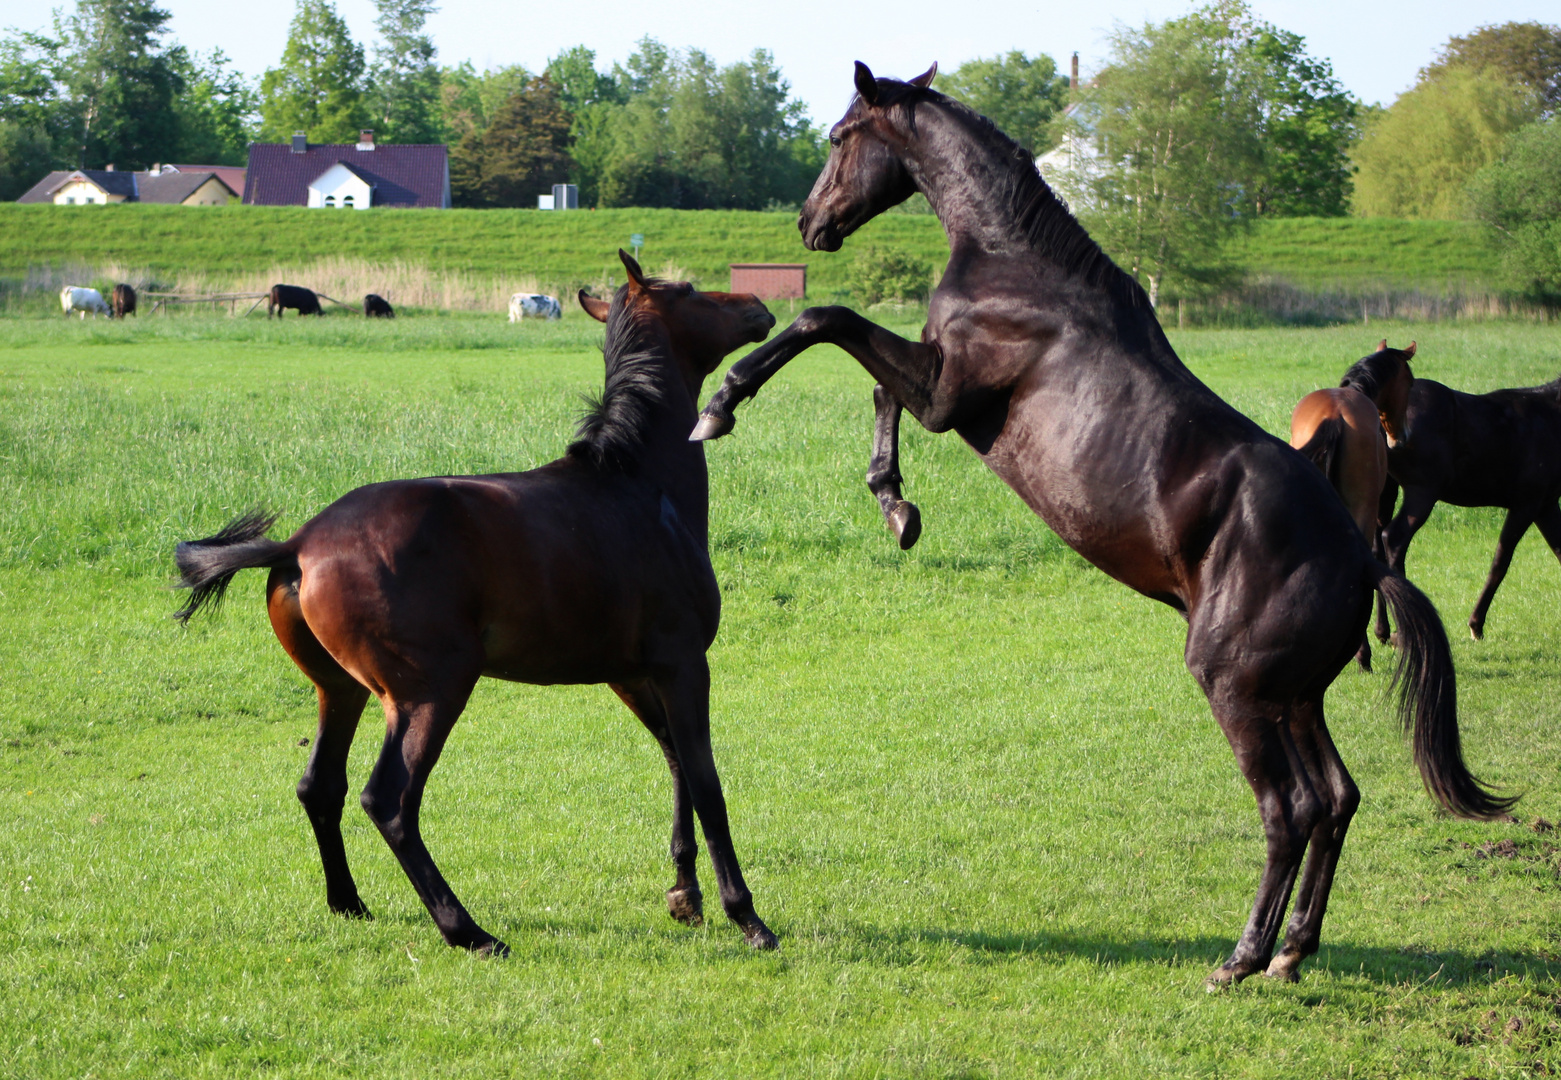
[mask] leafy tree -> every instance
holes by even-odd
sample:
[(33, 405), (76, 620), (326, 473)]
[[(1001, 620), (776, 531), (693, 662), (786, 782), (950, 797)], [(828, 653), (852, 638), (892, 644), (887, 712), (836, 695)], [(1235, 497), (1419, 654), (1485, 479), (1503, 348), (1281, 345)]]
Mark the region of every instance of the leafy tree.
[(1052, 130), (1052, 120), (1067, 104), (1068, 78), (1058, 73), (1053, 58), (1043, 54), (1032, 58), (1015, 49), (1004, 56), (967, 61), (956, 70), (938, 78), (938, 89), (968, 105), (991, 120), (1002, 131), (1034, 154), (1042, 154), (1055, 145), (1057, 139)]
[(1421, 81), (1434, 80), (1451, 68), (1462, 67), (1495, 74), (1505, 80), (1525, 87), (1539, 95), (1547, 112), (1561, 105), (1561, 27), (1532, 22), (1511, 22), (1498, 26), (1483, 26), (1467, 36), (1452, 36), (1436, 61), (1421, 72)]
[(295, 131), (305, 131), (314, 142), (353, 142), (369, 117), (363, 90), (365, 63), (363, 47), (352, 40), (348, 27), (329, 0), (299, 0), (280, 67), (267, 70), (261, 81), (262, 137), (268, 141), (287, 141)]
[(374, 0), (380, 14), (375, 24), (385, 42), (375, 48), (375, 63), (369, 78), (369, 96), (377, 138), (396, 143), (432, 143), (441, 141), (444, 133), (441, 112), (441, 75), (434, 61), (436, 50), (430, 38), (423, 31), (428, 16), (439, 10), (432, 0)]
[(183, 65), (182, 50), (166, 48), (161, 40), (172, 15), (149, 0), (80, 0), (75, 14), (68, 18), (56, 14), (56, 33), (61, 45), (55, 74), (68, 97), (78, 167), (98, 167), (111, 162), (122, 168), (145, 168), (177, 143), (178, 125), (173, 103), (184, 88), (178, 69)]
[(1247, 47), (1247, 60), (1255, 69), (1254, 85), (1259, 95), (1261, 166), (1249, 192), (1253, 214), (1279, 216), (1342, 216), (1348, 213), (1353, 171), (1348, 150), (1359, 135), (1360, 104), (1340, 85), (1327, 61), (1307, 56), (1303, 37), (1266, 24), (1257, 24)]
[(74, 125), (69, 102), (64, 98), (56, 75), (60, 62), (61, 40), (24, 32), (0, 42), (0, 199), (13, 200), (49, 171), (71, 164), (70, 147)]
[(456, 206), (483, 206), (480, 192), (483, 172), (483, 138), (498, 111), (514, 96), (523, 92), (533, 76), (519, 64), (478, 73), (469, 61), (441, 71), (441, 98), (444, 138), (450, 145), (452, 201)]
[(569, 153), (569, 117), (560, 104), (556, 90), (546, 76), (538, 76), (499, 107), (484, 133), (464, 139), (460, 148), (464, 159), (459, 192), (455, 188), (457, 172), (452, 161), (452, 199), (458, 195), (462, 205), (504, 207), (534, 206), (536, 197), (567, 178), (571, 164)]
[(1372, 123), (1352, 155), (1357, 166), (1353, 211), (1364, 216), (1452, 219), (1464, 214), (1464, 189), (1477, 171), (1498, 159), (1510, 135), (1537, 117), (1541, 107), (1537, 93), (1469, 67), (1446, 67), (1401, 96)]
[(570, 175), (571, 181), (579, 185), (582, 205), (594, 205), (599, 201), (601, 180), (613, 155), (614, 144), (611, 122), (615, 110), (627, 100), (628, 94), (614, 75), (595, 70), (595, 53), (584, 46), (577, 46), (558, 55), (550, 61), (545, 73), (556, 88), (561, 102), (570, 116), (570, 133), (574, 166)]
[(1561, 119), (1551, 118), (1528, 125), (1511, 138), (1502, 157), (1480, 171), (1469, 186), (1469, 200), (1474, 213), (1490, 230), (1503, 254), (1503, 268), (1508, 284), (1520, 292), (1556, 303), (1561, 302)]
[(179, 130), (177, 147), (165, 151), (168, 160), (206, 164), (244, 165), (247, 160), (247, 146), (258, 134), (259, 99), (252, 80), (232, 69), (230, 60), (219, 48), (204, 57), (180, 54), (178, 69), (185, 91), (173, 103)]
[(867, 244), (859, 248), (853, 262), (853, 290), (864, 305), (871, 305), (886, 301), (920, 301), (926, 299), (933, 285), (932, 265), (900, 249)]
[(1145, 281), (1153, 304), (1167, 283), (1180, 290), (1219, 282), (1231, 271), (1223, 255), (1226, 241), (1239, 224), (1243, 202), (1263, 165), (1261, 87), (1247, 53), (1252, 28), (1243, 5), (1225, 1), (1163, 24), (1119, 29), (1111, 37), (1111, 63), (1097, 74), (1094, 87), (1083, 94), (1085, 118), (1098, 150), (1098, 169), (1062, 185), (1102, 245), (1134, 275)]

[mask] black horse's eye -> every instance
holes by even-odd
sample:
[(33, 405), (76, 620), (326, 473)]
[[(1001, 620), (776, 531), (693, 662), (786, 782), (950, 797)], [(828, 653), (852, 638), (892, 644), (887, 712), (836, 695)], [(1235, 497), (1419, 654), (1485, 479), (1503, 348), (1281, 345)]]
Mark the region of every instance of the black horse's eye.
[(829, 143), (834, 147), (839, 147), (841, 144), (841, 139), (833, 134), (829, 136)]

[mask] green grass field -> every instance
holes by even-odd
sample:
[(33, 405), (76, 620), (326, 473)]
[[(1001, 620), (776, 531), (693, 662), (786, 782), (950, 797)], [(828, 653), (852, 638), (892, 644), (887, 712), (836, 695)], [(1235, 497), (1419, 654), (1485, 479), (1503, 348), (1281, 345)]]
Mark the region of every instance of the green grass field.
[[(259, 572), (240, 575), (224, 609), (183, 631), (171, 622), (171, 548), (259, 502), (282, 510), (281, 534), (351, 487), (384, 478), (530, 467), (562, 452), (583, 391), (601, 384), (600, 327), (581, 318), (516, 328), (472, 318), (246, 323), (189, 317), (125, 324), (4, 319), (0, 334), (0, 819), (0, 1076), (492, 1077), (1539, 1076), (1561, 1069), (1561, 836), (1527, 824), (1561, 819), (1561, 566), (1533, 537), (1521, 547), (1480, 644), (1455, 635), (1465, 748), (1478, 774), (1524, 796), (1518, 824), (1470, 824), (1440, 816), (1424, 793), (1384, 697), (1387, 678), (1346, 671), (1328, 698), (1334, 735), (1365, 796), (1340, 867), (1321, 951), (1295, 987), (1256, 979), (1211, 996), (1202, 983), (1242, 929), (1264, 849), (1254, 803), (1180, 656), (1183, 626), (1174, 613), (1115, 584), (1069, 551), (954, 439), (907, 429), (903, 468), (928, 530), (916, 550), (899, 553), (862, 482), (871, 425), (870, 379), (840, 354), (820, 350), (793, 363), (712, 446), (712, 538), (726, 614), (713, 654), (713, 731), (737, 844), (760, 912), (782, 938), (778, 953), (754, 955), (723, 919), (692, 931), (667, 919), (669, 786), (657, 747), (605, 687), (536, 688), (484, 681), (451, 739), (424, 803), (427, 842), (476, 918), (515, 949), (508, 961), (484, 962), (446, 948), (376, 831), (349, 800), (346, 843), (372, 923), (329, 916), (313, 838), (292, 791), (314, 732), (312, 693), (270, 634)], [(1420, 339), (1417, 372), (1471, 389), (1534, 384), (1561, 371), (1561, 341), (1545, 326), (1499, 324), (1173, 333), (1180, 353), (1210, 385), (1276, 432), (1301, 394), (1335, 379), (1380, 336)], [(1409, 570), (1457, 631), (1483, 579), (1500, 517), (1441, 507), (1415, 544)], [(371, 709), (349, 768), (361, 787), (380, 743)]]
[[(385, 211), (327, 214), (300, 208), (233, 207), (197, 209), (133, 204), (71, 211), (51, 206), (0, 204), (0, 275), (21, 275), (35, 265), (106, 265), (145, 268), (172, 278), (191, 270), (209, 273), (267, 270), (347, 255), (382, 264), (405, 259), (410, 251), (431, 270), (527, 277), (565, 287), (621, 275), (614, 253), (634, 232), (645, 235), (644, 261), (648, 267), (674, 261), (708, 288), (725, 288), (731, 261), (807, 262), (810, 292), (821, 296), (850, 286), (851, 258), (806, 252), (790, 213), (632, 209), (555, 214), (518, 210)], [(1476, 229), (1466, 223), (1351, 219), (1291, 219), (1259, 222), (1233, 249), (1237, 262), (1253, 274), (1280, 277), (1306, 287), (1381, 285), (1439, 290), (1451, 285), (1478, 286), (1494, 275), (1495, 258)], [(891, 244), (940, 269), (947, 259), (947, 243), (935, 217), (891, 213), (875, 219), (859, 234), (864, 241)]]

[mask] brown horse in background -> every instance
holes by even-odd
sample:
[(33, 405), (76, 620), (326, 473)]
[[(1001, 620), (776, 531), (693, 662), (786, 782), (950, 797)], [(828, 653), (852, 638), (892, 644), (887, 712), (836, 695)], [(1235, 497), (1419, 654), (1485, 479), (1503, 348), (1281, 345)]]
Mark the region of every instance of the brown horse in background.
[[(879, 419), (903, 406), (931, 432), (954, 431), (1072, 548), (1114, 578), (1179, 612), (1188, 624), (1184, 661), (1203, 691), (1256, 798), (1267, 840), (1267, 857), (1248, 924), (1231, 956), (1209, 978), (1214, 985), (1261, 973), (1294, 980), (1304, 958), (1316, 952), (1335, 868), (1360, 795), (1327, 731), (1323, 697), (1362, 639), (1375, 587), (1381, 587), (1402, 626), (1400, 712), (1425, 784), (1437, 801), (1457, 814), (1491, 818), (1511, 804), (1483, 789), (1461, 759), (1452, 657), (1440, 619), (1424, 593), (1382, 565), (1320, 472), (1204, 386), (1171, 349), (1143, 289), (1101, 251), (1038, 174), (1032, 156), (971, 109), (929, 88), (936, 68), (909, 82), (877, 78), (858, 63), (855, 100), (830, 133), (830, 155), (798, 219), (808, 249), (834, 252), (863, 224), (919, 191), (927, 197), (951, 242), (948, 266), (932, 297), (920, 341), (902, 338), (844, 307), (806, 308), (788, 329), (732, 366), (691, 437), (713, 439), (733, 429), (735, 408), (796, 355), (817, 344), (835, 344), (862, 364), (887, 395)], [(886, 439), (875, 442), (875, 463), (897, 478)], [(1274, 953), (1293, 888), (1296, 899), (1281, 952)]]
[[(1379, 509), (1388, 474), (1385, 430), (1394, 433), (1395, 440), (1403, 431), (1404, 412), (1413, 378), (1408, 362), (1417, 347), (1413, 341), (1406, 350), (1390, 350), (1384, 338), (1376, 351), (1353, 365), (1338, 388), (1317, 390), (1302, 398), (1291, 416), (1290, 443), (1323, 471), (1344, 502), (1362, 534), (1380, 557)], [(1363, 670), (1371, 671), (1371, 649), (1364, 633), (1356, 658)], [(1383, 369), (1392, 372), (1385, 379)]]
[(274, 517), (244, 516), (213, 537), (177, 546), (181, 583), (194, 592), (179, 617), (187, 621), (204, 603), (217, 601), (238, 569), (269, 567), (268, 610), (278, 640), (318, 689), (319, 730), (297, 791), (318, 839), (330, 909), (348, 916), (368, 916), (349, 869), (340, 830), (348, 753), (368, 696), (378, 697), (388, 725), (383, 750), (360, 799), (449, 944), (488, 954), (509, 950), (473, 920), (440, 873), (420, 836), (419, 812), (425, 784), (479, 676), (538, 684), (607, 683), (659, 741), (674, 780), (672, 854), (678, 877), (666, 896), (672, 917), (693, 925), (702, 922), (702, 898), (695, 872), (694, 812), (702, 822), (725, 911), (755, 947), (773, 948), (777, 940), (756, 913), (736, 857), (710, 742), (708, 649), (716, 634), (721, 600), (708, 554), (708, 482), (703, 448), (688, 441), (702, 381), (734, 348), (765, 339), (775, 320), (754, 296), (696, 292), (691, 285), (647, 279), (633, 259), (619, 251), (630, 278), (609, 304), (579, 294), (586, 311), (607, 324), (605, 387), (565, 457), (529, 472), (395, 481), (358, 488), (329, 506), (282, 543), (263, 538)]

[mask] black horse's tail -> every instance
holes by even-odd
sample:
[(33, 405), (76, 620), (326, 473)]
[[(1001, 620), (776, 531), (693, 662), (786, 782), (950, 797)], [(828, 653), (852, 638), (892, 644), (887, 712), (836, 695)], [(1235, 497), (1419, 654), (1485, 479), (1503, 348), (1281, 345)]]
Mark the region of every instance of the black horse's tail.
[(175, 560), (180, 576), (176, 587), (192, 590), (188, 603), (173, 616), (185, 624), (203, 605), (219, 603), (234, 575), (241, 569), (282, 565), (294, 559), (296, 554), (290, 545), (266, 539), (264, 535), (275, 522), (277, 515), (255, 510), (238, 517), (213, 536), (202, 540), (181, 542), (176, 546)]
[(1338, 480), (1337, 472), (1340, 464), (1339, 455), (1347, 429), (1342, 417), (1335, 416), (1322, 421), (1314, 431), (1310, 439), (1297, 449), (1318, 467), (1337, 490)]
[(1456, 683), (1448, 640), (1440, 617), (1429, 599), (1413, 583), (1375, 562), (1371, 582), (1385, 597), (1399, 628), (1400, 641), (1393, 683), (1399, 688), (1398, 713), (1404, 730), (1412, 732), (1413, 754), (1428, 792), (1449, 811), (1463, 817), (1490, 819), (1507, 812), (1518, 798), (1493, 795), (1469, 771), (1462, 756), (1457, 720)]

